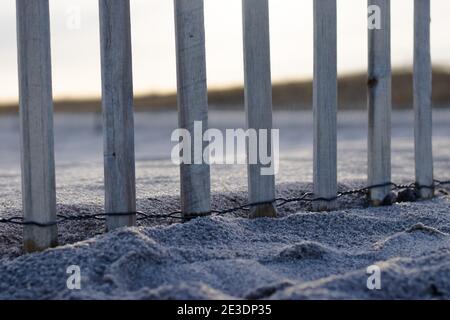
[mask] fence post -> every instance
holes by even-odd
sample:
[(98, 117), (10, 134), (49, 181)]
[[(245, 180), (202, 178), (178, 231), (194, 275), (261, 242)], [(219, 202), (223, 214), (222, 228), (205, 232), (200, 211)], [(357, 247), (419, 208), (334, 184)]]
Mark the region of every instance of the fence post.
[[(266, 150), (273, 152), (271, 139), (272, 121), (272, 94), (270, 52), (269, 13), (268, 0), (243, 0), (242, 4), (243, 10), (243, 26), (245, 81), (245, 104), (247, 128), (251, 130), (267, 130), (268, 136)], [(249, 202), (255, 203), (275, 200), (275, 175), (262, 175), (261, 170), (264, 166), (260, 161), (259, 152), (261, 140), (258, 132), (256, 139), (258, 143), (257, 148), (251, 148), (247, 145), (247, 160), (251, 158), (249, 154), (250, 150), (258, 151), (257, 163), (248, 164), (248, 180)], [(268, 203), (251, 208), (250, 217), (275, 217), (277, 214), (276, 209), (274, 204)]]
[(136, 221), (135, 170), (134, 135), (133, 95), (132, 60), (130, 14), (130, 0), (99, 0), (102, 74), (102, 95), (104, 138), (104, 171), (105, 193), (105, 211), (109, 214), (117, 214), (117, 216), (111, 215), (107, 217), (107, 229), (111, 230), (116, 228), (134, 225)]
[[(432, 69), (430, 51), (430, 0), (415, 0), (414, 5), (414, 99), (415, 121), (415, 165), (416, 183), (420, 186), (432, 186), (434, 182), (433, 173), (432, 131), (432, 104), (431, 100), (432, 90)], [(434, 194), (434, 188), (420, 188), (419, 193), (421, 198), (431, 198)]]
[[(368, 0), (369, 6), (375, 6), (380, 9), (379, 24), (379, 28), (368, 28), (368, 109), (369, 116), (368, 133), (368, 181), (369, 185), (375, 185), (387, 183), (391, 181), (391, 69), (390, 4), (390, 0)], [(390, 186), (371, 189), (370, 194), (370, 201), (372, 205), (377, 206), (382, 204), (385, 197), (390, 191)]]
[(25, 0), (16, 0), (17, 25), (19, 83), (20, 105), (21, 133), (22, 196), (24, 220), (44, 224), (53, 224), (48, 226), (25, 225), (23, 239), (25, 252), (39, 251), (57, 245), (55, 178), (52, 87), (51, 70), (49, 4), (48, 0), (31, 1)]
[[(185, 218), (194, 215), (208, 214), (211, 210), (210, 199), (210, 166), (201, 159), (207, 142), (203, 141), (202, 137), (194, 137), (195, 131), (204, 134), (208, 126), (208, 106), (206, 72), (205, 44), (204, 9), (203, 0), (174, 0), (176, 40), (177, 74), (178, 102), (179, 128), (189, 130), (193, 142), (196, 139), (203, 142), (199, 151), (197, 146), (191, 147), (191, 158), (194, 162), (190, 164), (184, 163), (180, 165), (181, 185), (181, 209)], [(194, 130), (196, 122), (201, 125), (201, 130)]]
[[(331, 198), (336, 197), (337, 193), (337, 87), (337, 17), (336, 0), (314, 0), (314, 86), (313, 101), (314, 123), (314, 191), (315, 197), (326, 198)], [(313, 209), (317, 211), (331, 210), (335, 207), (336, 201), (319, 201), (314, 203)]]

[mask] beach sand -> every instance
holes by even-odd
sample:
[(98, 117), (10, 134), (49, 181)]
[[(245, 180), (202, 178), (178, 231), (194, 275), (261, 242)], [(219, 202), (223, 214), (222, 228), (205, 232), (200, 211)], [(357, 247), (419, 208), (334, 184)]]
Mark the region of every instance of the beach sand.
[[(103, 221), (65, 222), (59, 225), (60, 247), (35, 254), (24, 255), (21, 250), (21, 226), (0, 224), (0, 299), (336, 299), (450, 299), (450, 199), (446, 190), (441, 189), (434, 200), (409, 203), (399, 203), (388, 207), (366, 208), (364, 199), (356, 196), (340, 199), (337, 212), (311, 213), (307, 204), (293, 203), (279, 208), (279, 219), (248, 220), (244, 211), (226, 215), (200, 218), (185, 223), (167, 220), (143, 221), (135, 228), (122, 229), (106, 234)], [(103, 174), (101, 124), (98, 114), (55, 114), (55, 139), (58, 212), (67, 215), (102, 213), (103, 205)], [(137, 209), (149, 213), (167, 213), (179, 208), (179, 170), (169, 159), (171, 147), (170, 136), (177, 123), (175, 112), (137, 113), (136, 118)], [(280, 171), (277, 180), (278, 196), (290, 198), (312, 189), (312, 116), (310, 112), (276, 112), (274, 124), (280, 131), (281, 153)], [(365, 112), (343, 112), (339, 114), (338, 174), (340, 190), (364, 186), (366, 182), (366, 154), (367, 121)], [(21, 215), (18, 119), (14, 116), (0, 117), (0, 218)], [(411, 111), (398, 111), (393, 113), (393, 142), (392, 163), (393, 181), (403, 183), (414, 181), (413, 124)], [(212, 166), (213, 208), (222, 209), (246, 202), (246, 166)], [(437, 110), (434, 115), (434, 154), (436, 179), (450, 179), (450, 110)], [(210, 117), (210, 128), (242, 128), (246, 118), (242, 112), (213, 111)], [(81, 290), (69, 290), (66, 285), (67, 267), (78, 264), (81, 270)], [(381, 270), (381, 290), (368, 290), (366, 283), (369, 276), (366, 271), (370, 265), (378, 265)]]

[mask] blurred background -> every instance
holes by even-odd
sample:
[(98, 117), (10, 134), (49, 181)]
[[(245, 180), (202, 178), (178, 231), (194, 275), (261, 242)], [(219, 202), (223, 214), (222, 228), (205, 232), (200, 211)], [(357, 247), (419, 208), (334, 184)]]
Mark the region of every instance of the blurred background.
[[(88, 0), (50, 0), (52, 41), (53, 83), (56, 110), (83, 111), (101, 108), (98, 99), (101, 93), (100, 72), (98, 1)], [(173, 0), (131, 0), (133, 44), (134, 83), (137, 109), (158, 108), (174, 108), (176, 104), (175, 90), (176, 82)], [(272, 71), (274, 86), (274, 108), (309, 108), (311, 104), (311, 81), (313, 70), (313, 41), (312, 0), (270, 0)], [(241, 108), (243, 104), (243, 68), (241, 0), (205, 0), (205, 14), (208, 81), (211, 107)], [(338, 58), (340, 109), (365, 107), (367, 55), (367, 2), (363, 0), (338, 0)], [(413, 0), (396, 0), (392, 2), (392, 63), (395, 70), (393, 88), (394, 107), (410, 108), (412, 99), (411, 76), (413, 45)], [(3, 111), (16, 108), (18, 91), (16, 49), (15, 0), (1, 0), (0, 5), (0, 84), (0, 102)], [(450, 42), (448, 38), (450, 1), (432, 1), (432, 57), (435, 68), (433, 99), (435, 106), (444, 106), (450, 103), (450, 77), (446, 74), (450, 66)]]
[[(54, 137), (58, 203), (78, 210), (80, 201), (99, 210), (103, 207), (104, 179), (103, 129), (100, 98), (101, 92), (98, 0), (50, 0), (52, 42), (53, 86), (55, 102)], [(154, 210), (152, 202), (146, 202), (149, 196), (156, 199), (172, 199), (169, 203), (178, 203), (179, 167), (171, 161), (171, 151), (176, 144), (171, 141), (172, 131), (178, 127), (178, 115), (176, 109), (176, 68), (173, 0), (131, 0), (134, 81), (135, 95), (135, 142), (137, 193), (140, 207)], [(269, 0), (274, 111), (273, 124), (280, 131), (280, 171), (276, 179), (278, 191), (293, 195), (300, 190), (309, 190), (313, 177), (313, 139), (312, 86), (313, 64), (313, 0)], [(338, 152), (338, 181), (350, 188), (367, 184), (367, 139), (368, 133), (366, 85), (367, 55), (367, 0), (338, 0), (338, 65), (339, 77)], [(205, 8), (207, 75), (209, 89), (209, 127), (221, 130), (245, 127), (242, 21), (241, 0), (204, 0)], [(414, 116), (412, 110), (413, 0), (392, 0), (392, 30), (393, 100), (392, 125), (392, 181), (409, 183), (414, 180)], [(17, 112), (18, 96), (15, 0), (0, 0), (0, 132), (0, 208), (20, 208), (20, 122)], [(432, 57), (434, 65), (433, 94), (433, 145), (435, 177), (447, 181), (450, 163), (450, 108), (443, 108), (450, 105), (450, 21), (447, 16), (450, 11), (450, 1), (432, 0)], [(211, 166), (212, 194), (230, 194), (230, 199), (244, 196), (247, 189), (246, 166), (217, 166)]]

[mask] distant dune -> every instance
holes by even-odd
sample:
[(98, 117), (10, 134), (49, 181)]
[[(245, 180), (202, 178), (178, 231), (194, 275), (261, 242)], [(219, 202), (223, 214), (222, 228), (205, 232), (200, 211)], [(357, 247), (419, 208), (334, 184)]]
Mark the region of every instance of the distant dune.
[[(274, 83), (273, 88), (273, 99), (274, 109), (307, 109), (312, 107), (312, 81), (297, 81)], [(364, 109), (366, 105), (366, 87), (367, 77), (364, 73), (341, 77), (338, 84), (339, 96), (339, 109)], [(393, 79), (392, 96), (394, 109), (404, 109), (412, 107), (413, 90), (412, 85), (412, 72), (403, 70), (398, 70), (393, 73)], [(244, 91), (242, 87), (209, 90), (209, 104), (211, 109), (242, 109), (244, 104)], [(161, 95), (155, 94), (135, 96), (135, 111), (165, 110), (176, 109), (176, 92), (169, 94)], [(439, 108), (450, 106), (450, 72), (439, 70), (433, 70), (433, 93), (432, 97), (434, 107)], [(101, 108), (100, 98), (96, 99), (70, 100), (55, 100), (55, 112), (99, 112)], [(17, 104), (0, 105), (0, 113), (8, 113), (17, 112)]]

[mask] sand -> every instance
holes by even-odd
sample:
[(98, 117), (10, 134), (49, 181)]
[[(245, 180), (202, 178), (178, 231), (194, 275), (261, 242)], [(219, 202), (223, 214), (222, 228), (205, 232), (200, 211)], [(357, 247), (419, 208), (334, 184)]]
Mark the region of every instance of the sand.
[[(439, 190), (437, 197), (430, 201), (396, 204), (390, 207), (366, 208), (364, 199), (353, 197), (342, 199), (336, 212), (311, 213), (307, 204), (293, 203), (279, 209), (279, 219), (247, 220), (245, 210), (231, 215), (199, 218), (183, 224), (172, 221), (144, 221), (135, 228), (122, 229), (106, 234), (101, 221), (67, 222), (59, 226), (60, 247), (36, 254), (24, 255), (21, 250), (21, 227), (0, 224), (0, 299), (321, 299), (450, 299), (450, 200), (446, 190)], [(55, 123), (58, 211), (67, 215), (100, 213), (103, 205), (102, 152), (98, 116), (79, 115), (56, 115)], [(170, 149), (170, 134), (176, 123), (176, 113), (149, 113), (136, 116), (136, 141), (138, 209), (150, 213), (163, 213), (178, 209), (179, 187), (178, 168), (167, 159)], [(281, 156), (280, 173), (277, 178), (277, 190), (280, 196), (293, 197), (311, 189), (312, 171), (312, 146), (311, 113), (276, 113), (275, 124), (281, 130)], [(341, 113), (339, 123), (339, 180), (341, 190), (365, 185), (366, 157), (366, 118), (364, 113)], [(17, 118), (3, 116), (0, 120), (0, 217), (8, 217), (21, 214)], [(393, 180), (397, 182), (412, 182), (414, 174), (411, 113), (395, 112), (393, 119)], [(246, 201), (246, 166), (214, 166), (212, 170), (213, 208), (226, 208)], [(434, 146), (436, 177), (448, 180), (450, 175), (450, 111), (437, 111), (435, 115)], [(243, 113), (212, 112), (210, 126), (220, 128), (243, 127)], [(81, 290), (68, 290), (66, 269), (71, 265), (79, 265), (81, 270)], [(375, 264), (381, 268), (381, 290), (369, 290), (366, 285), (368, 276), (366, 268)]]

